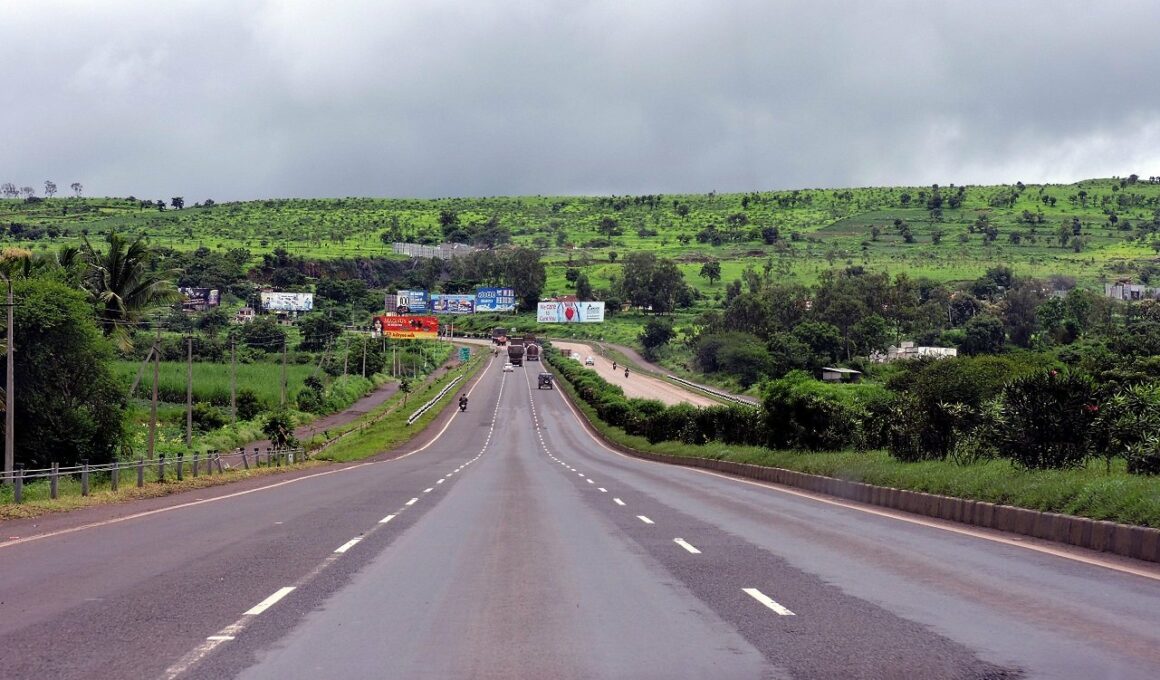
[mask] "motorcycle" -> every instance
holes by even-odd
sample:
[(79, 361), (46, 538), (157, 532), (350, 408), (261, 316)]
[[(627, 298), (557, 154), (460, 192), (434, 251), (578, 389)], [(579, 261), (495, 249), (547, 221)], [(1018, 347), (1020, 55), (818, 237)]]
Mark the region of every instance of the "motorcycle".
[(461, 412), (465, 412), (467, 407), (468, 402), (465, 400), (460, 400), (459, 404), (459, 408)]
[(629, 376), (629, 369), (627, 368), (625, 368), (624, 373), (625, 378), (628, 378)]

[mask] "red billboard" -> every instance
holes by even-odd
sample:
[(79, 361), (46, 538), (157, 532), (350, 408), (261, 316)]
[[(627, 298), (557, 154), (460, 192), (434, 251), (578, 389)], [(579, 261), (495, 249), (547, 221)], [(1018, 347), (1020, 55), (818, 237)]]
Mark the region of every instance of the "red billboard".
[(372, 333), (377, 336), (383, 336), (395, 339), (438, 339), (439, 323), (436, 317), (430, 316), (375, 316), (372, 320)]

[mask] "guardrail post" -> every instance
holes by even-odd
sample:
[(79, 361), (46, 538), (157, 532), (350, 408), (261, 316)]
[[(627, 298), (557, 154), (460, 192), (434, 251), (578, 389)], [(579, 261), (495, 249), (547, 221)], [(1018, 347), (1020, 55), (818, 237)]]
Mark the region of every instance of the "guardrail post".
[(214, 451), (214, 455), (213, 460), (218, 470), (218, 474), (224, 474), (222, 459), (221, 455), (218, 452)]
[(81, 491), (82, 497), (87, 497), (89, 494), (89, 468), (88, 459), (82, 460), (81, 483)]
[(119, 461), (115, 460), (112, 464), (112, 468), (110, 470), (110, 482), (112, 492), (117, 492), (119, 487)]
[(164, 454), (159, 454), (158, 458), (157, 477), (157, 482), (163, 482), (164, 480), (165, 457)]
[(13, 495), (14, 503), (18, 504), (22, 502), (23, 474), (23, 465), (21, 464), (15, 466), (14, 477)]
[(275, 467), (281, 467), (282, 463), (282, 458), (280, 450), (275, 449), (273, 454), (275, 459)]
[(136, 486), (139, 488), (143, 487), (144, 483), (144, 466), (145, 462), (143, 457), (138, 459), (137, 464), (137, 477)]
[(243, 464), (245, 470), (249, 470), (249, 463), (246, 452), (245, 448), (241, 446), (240, 453), (242, 458)]
[(50, 479), (50, 499), (58, 499), (59, 481), (59, 463), (54, 462), (51, 466)]
[(192, 455), (192, 476), (196, 478), (199, 474), (199, 460), (198, 453), (194, 452), (190, 455)]
[[(183, 480), (184, 457), (183, 453), (177, 453), (176, 473), (176, 477), (179, 482)], [(194, 455), (194, 476), (196, 476), (196, 453)]]

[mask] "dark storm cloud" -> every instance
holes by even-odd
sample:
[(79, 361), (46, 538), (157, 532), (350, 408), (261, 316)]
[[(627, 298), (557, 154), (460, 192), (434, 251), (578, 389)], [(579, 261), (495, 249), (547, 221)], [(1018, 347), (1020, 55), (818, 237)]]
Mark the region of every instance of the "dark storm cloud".
[(44, 179), (84, 182), (88, 193), (225, 200), (275, 196), (418, 196), (736, 191), (756, 189), (877, 184), (1066, 181), (1093, 176), (1160, 173), (1160, 92), (1153, 73), (1160, 51), (1153, 36), (1160, 6), (1152, 2), (516, 2), (88, 2), (52, 0), (6, 7), (0, 20), (0, 63), (7, 64), (0, 148), (0, 180), (41, 187)]

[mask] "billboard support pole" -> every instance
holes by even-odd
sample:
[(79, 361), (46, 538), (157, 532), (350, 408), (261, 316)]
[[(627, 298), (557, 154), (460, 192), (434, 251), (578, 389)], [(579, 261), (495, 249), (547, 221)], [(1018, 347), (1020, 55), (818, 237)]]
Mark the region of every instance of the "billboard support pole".
[(286, 404), (287, 371), (287, 346), (286, 339), (284, 336), (282, 344), (282, 361), (281, 384), (280, 405), (284, 408)]

